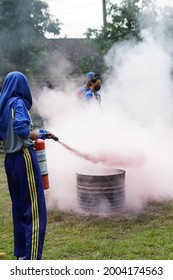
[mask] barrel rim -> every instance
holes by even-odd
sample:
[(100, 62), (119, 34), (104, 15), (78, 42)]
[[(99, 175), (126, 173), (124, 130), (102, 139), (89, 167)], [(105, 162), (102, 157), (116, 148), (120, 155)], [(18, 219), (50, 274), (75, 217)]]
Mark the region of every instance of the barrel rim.
[(101, 175), (103, 174), (100, 175), (96, 174), (83, 174), (76, 172), (76, 176), (89, 177), (109, 177), (119, 175), (125, 174), (127, 172), (125, 170), (121, 169), (115, 169), (120, 173), (105, 174)]

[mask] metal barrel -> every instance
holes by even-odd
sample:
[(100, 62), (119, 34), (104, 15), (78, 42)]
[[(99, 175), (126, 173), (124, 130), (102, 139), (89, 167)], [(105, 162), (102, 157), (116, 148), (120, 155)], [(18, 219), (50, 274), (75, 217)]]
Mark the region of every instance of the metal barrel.
[(125, 201), (125, 171), (117, 169), (115, 174), (109, 175), (90, 175), (76, 174), (77, 184), (77, 200), (78, 210), (83, 213), (87, 214), (102, 215), (108, 215), (113, 214), (119, 212), (124, 209)]

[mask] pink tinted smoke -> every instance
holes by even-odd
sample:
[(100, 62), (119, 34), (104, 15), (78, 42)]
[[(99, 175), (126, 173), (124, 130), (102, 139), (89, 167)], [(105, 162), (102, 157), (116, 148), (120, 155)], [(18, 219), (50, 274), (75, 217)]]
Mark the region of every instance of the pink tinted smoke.
[[(60, 140), (66, 147), (50, 140), (46, 141), (48, 166), (51, 185), (47, 193), (47, 206), (67, 211), (76, 211), (77, 207), (76, 182), (76, 173), (87, 174), (107, 174), (106, 170), (112, 172), (116, 169), (124, 169), (126, 173), (126, 203), (127, 207), (139, 210), (150, 200), (165, 201), (173, 198), (173, 174), (172, 170), (173, 164), (173, 127), (172, 123), (173, 117), (172, 82), (170, 78), (170, 73), (172, 65), (171, 58), (160, 43), (147, 34), (143, 42), (135, 46), (124, 45), (113, 48), (106, 58), (108, 67), (112, 70), (105, 79), (101, 90), (102, 100), (102, 110), (95, 104), (88, 106), (84, 105), (70, 92), (57, 89), (51, 90), (45, 89), (38, 101), (38, 109), (46, 121), (43, 125), (58, 136)], [(74, 89), (74, 85), (68, 87)]]

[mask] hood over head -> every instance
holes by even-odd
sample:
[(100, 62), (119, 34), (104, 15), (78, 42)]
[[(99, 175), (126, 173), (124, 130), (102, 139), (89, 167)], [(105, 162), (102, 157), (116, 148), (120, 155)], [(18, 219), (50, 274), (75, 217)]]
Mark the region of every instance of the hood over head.
[(26, 105), (29, 111), (32, 105), (32, 96), (29, 88), (27, 79), (23, 73), (16, 71), (12, 71), (14, 72), (11, 72), (7, 75), (3, 84), (1, 93), (0, 98), (0, 115), (1, 113), (5, 107), (6, 104), (10, 98), (22, 98)]
[(9, 119), (10, 119), (10, 115), (11, 107), (14, 101), (19, 98), (23, 100), (28, 111), (29, 110), (30, 110), (32, 106), (32, 98), (31, 91), (30, 91), (27, 79), (24, 74), (18, 71), (13, 71), (9, 73), (8, 73), (4, 81), (1, 92), (0, 99), (0, 133), (1, 139), (5, 137), (7, 132), (6, 132)]

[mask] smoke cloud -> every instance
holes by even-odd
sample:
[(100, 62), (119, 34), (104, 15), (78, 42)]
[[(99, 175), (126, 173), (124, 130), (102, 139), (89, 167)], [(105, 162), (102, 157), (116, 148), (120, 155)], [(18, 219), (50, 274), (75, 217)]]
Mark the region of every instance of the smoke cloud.
[(102, 97), (101, 108), (97, 103), (85, 104), (77, 99), (74, 85), (71, 81), (66, 88), (60, 90), (59, 88), (49, 89), (45, 88), (37, 101), (37, 106), (40, 114), (45, 120), (44, 126), (59, 137), (61, 141), (79, 151), (94, 157), (95, 162), (76, 156), (57, 142), (46, 140), (47, 163), (49, 172), (50, 188), (46, 192), (48, 209), (56, 208), (65, 211), (77, 211), (77, 190), (76, 173), (101, 175), (108, 174), (114, 174), (114, 169), (122, 169), (126, 171), (125, 185), (126, 195), (126, 208), (140, 211), (148, 200), (162, 201), (173, 199), (173, 190), (172, 186), (173, 178), (173, 87), (171, 74), (172, 68), (171, 52), (161, 42), (147, 31), (142, 31), (143, 41), (139, 43), (127, 42), (113, 46), (105, 58), (109, 70), (105, 75), (100, 93)]

